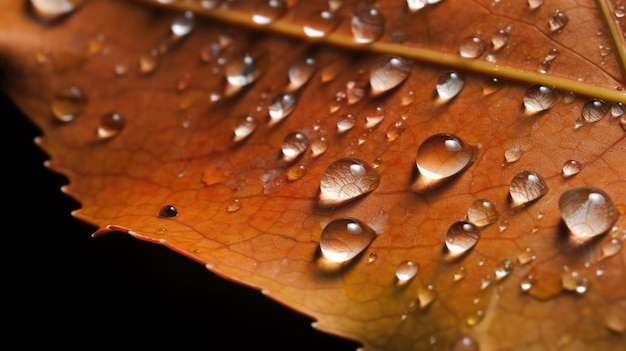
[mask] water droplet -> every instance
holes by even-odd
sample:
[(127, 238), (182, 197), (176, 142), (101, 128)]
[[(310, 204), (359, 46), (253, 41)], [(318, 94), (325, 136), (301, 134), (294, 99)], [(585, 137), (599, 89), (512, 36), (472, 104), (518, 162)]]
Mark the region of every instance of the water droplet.
[(391, 142), (396, 140), (406, 129), (405, 123), (402, 120), (398, 120), (388, 126), (386, 133), (387, 140)]
[(446, 253), (450, 258), (454, 258), (462, 256), (475, 246), (480, 238), (480, 230), (471, 223), (464, 221), (458, 221), (449, 227), (446, 237), (445, 243)]
[(476, 147), (466, 144), (457, 136), (450, 134), (443, 133), (433, 135), (426, 139), (418, 148), (416, 158), (416, 165), (420, 174), (419, 182), (413, 190), (417, 191), (423, 190), (426, 187), (430, 187), (461, 173), (464, 170), (474, 161), (476, 151)]
[(107, 139), (114, 137), (120, 133), (124, 129), (126, 122), (122, 115), (114, 112), (115, 113), (111, 113), (103, 115), (100, 120), (100, 124), (97, 129), (97, 137), (102, 140)]
[(454, 271), (453, 276), (454, 281), (458, 281), (462, 279), (466, 276), (466, 270), (464, 266), (460, 266)]
[(252, 21), (260, 25), (266, 25), (274, 22), (278, 19), (284, 16), (288, 8), (286, 2), (282, 0), (261, 0), (255, 7), (253, 11)]
[(450, 348), (450, 351), (480, 351), (479, 343), (475, 339), (468, 335), (463, 335), (453, 342)]
[(286, 90), (289, 91), (295, 91), (299, 89), (308, 82), (317, 69), (317, 64), (314, 58), (309, 58), (302, 60), (297, 61), (290, 66), (288, 74), (290, 83)]
[(194, 29), (195, 23), (195, 14), (190, 11), (185, 11), (184, 13), (175, 19), (172, 23), (170, 28), (173, 35), (180, 38), (189, 34)]
[(290, 168), (287, 173), (287, 179), (290, 181), (296, 181), (303, 178), (306, 174), (307, 170), (305, 166), (301, 164)]
[(480, 56), (486, 51), (487, 44), (485, 40), (477, 36), (471, 36), (462, 40), (459, 46), (459, 53), (462, 57), (469, 58), (476, 58)]
[(471, 223), (478, 228), (483, 228), (496, 222), (499, 216), (494, 204), (491, 201), (483, 199), (479, 199), (474, 201), (468, 209), (467, 214), (467, 221)]
[(297, 95), (290, 93), (281, 93), (273, 99), (268, 108), (270, 119), (269, 125), (274, 125), (281, 121), (286, 117), (292, 113), (295, 108), (297, 101)]
[(346, 114), (342, 114), (339, 118), (337, 122), (337, 128), (339, 133), (343, 133), (352, 129), (356, 124), (356, 117), (352, 114), (348, 113)]
[(602, 190), (590, 187), (579, 187), (567, 191), (562, 194), (559, 200), (559, 208), (561, 213), (561, 217), (576, 240), (581, 242), (585, 242), (610, 230), (619, 217), (619, 212), (608, 195)]
[(596, 122), (600, 120), (606, 116), (610, 110), (610, 106), (602, 100), (592, 99), (594, 100), (587, 101), (584, 105), (581, 114), (582, 118), (587, 122)]
[(326, 206), (333, 206), (340, 205), (370, 193), (378, 187), (380, 181), (380, 177), (376, 170), (364, 161), (353, 158), (344, 158), (336, 161), (329, 165), (324, 172), (320, 180), (320, 193), (319, 204)]
[(138, 60), (139, 73), (143, 74), (147, 74), (151, 73), (155, 71), (158, 65), (158, 52), (153, 50), (149, 54), (141, 55)]
[(422, 9), (429, 4), (427, 0), (407, 0), (407, 4), (408, 8), (411, 12), (416, 12)]
[(466, 320), (466, 324), (469, 326), (474, 326), (481, 322), (484, 318), (484, 311), (479, 309), (474, 312), (468, 316), (467, 316)]
[(509, 39), (509, 35), (510, 27), (504, 27), (506, 28), (501, 28), (496, 30), (493, 34), (492, 39), (492, 50), (495, 51), (499, 51), (505, 46)]
[(610, 257), (615, 255), (620, 252), (623, 246), (621, 241), (617, 238), (610, 238), (610, 240), (604, 242), (602, 246), (601, 247), (601, 257), (602, 259)]
[(404, 283), (412, 279), (417, 275), (419, 268), (419, 264), (409, 260), (407, 260), (402, 262), (397, 266), (396, 273), (397, 278), (400, 283)]
[(235, 198), (231, 200), (231, 201), (227, 206), (227, 211), (230, 212), (235, 212), (241, 209), (242, 205), (242, 201), (238, 198)]
[(548, 22), (548, 25), (550, 32), (554, 33), (555, 32), (559, 32), (566, 26), (569, 21), (569, 18), (564, 12), (560, 10), (556, 10), (551, 16)]
[(319, 244), (321, 251), (325, 258), (330, 261), (339, 263), (349, 261), (358, 255), (373, 242), (377, 235), (373, 229), (363, 222), (357, 219), (349, 217), (344, 217), (333, 220), (325, 226), (322, 231)]
[(612, 105), (610, 110), (611, 116), (615, 118), (618, 117), (622, 116), (625, 114), (626, 110), (623, 103), (621, 102), (617, 102)]
[(366, 115), (366, 119), (365, 128), (369, 129), (374, 127), (380, 123), (381, 122), (382, 122), (385, 116), (383, 107), (379, 106), (377, 106), (374, 110)]
[(562, 172), (565, 177), (569, 177), (579, 173), (582, 169), (582, 164), (579, 162), (575, 160), (572, 159), (570, 160), (565, 161), (562, 167)]
[(503, 232), (507, 229), (509, 225), (509, 221), (507, 219), (503, 219), (505, 220), (502, 220), (499, 226), (499, 232)]
[(504, 155), (506, 163), (512, 163), (520, 159), (522, 154), (522, 151), (520, 146), (518, 145), (514, 145), (506, 150)]
[(80, 115), (84, 110), (87, 104), (87, 99), (85, 94), (81, 88), (77, 86), (72, 86), (55, 95), (51, 104), (51, 111), (54, 118), (61, 122), (70, 122)]
[(621, 4), (619, 4), (615, 6), (614, 13), (616, 18), (622, 18), (626, 16), (626, 6)]
[(384, 15), (377, 8), (371, 7), (367, 7), (356, 11), (351, 20), (351, 29), (354, 40), (358, 43), (365, 44), (373, 42), (379, 39), (383, 34), (385, 23)]
[(527, 292), (532, 288), (536, 281), (536, 280), (532, 275), (528, 275), (520, 280), (520, 288), (522, 292)]
[(234, 130), (233, 137), (233, 141), (236, 142), (242, 141), (252, 134), (256, 129), (258, 125), (258, 121), (255, 117), (247, 115), (239, 123)]
[(204, 63), (208, 63), (213, 61), (219, 58), (223, 51), (231, 45), (233, 40), (230, 36), (224, 35), (220, 35), (216, 41), (205, 45), (201, 48), (200, 53), (200, 60)]
[(509, 187), (509, 191), (512, 201), (512, 206), (516, 207), (525, 205), (545, 195), (548, 191), (547, 185), (542, 177), (534, 171), (522, 171), (514, 176)]
[(543, 0), (527, 0), (528, 6), (529, 9), (532, 10), (539, 8), (543, 4)]
[(322, 154), (327, 150), (329, 145), (328, 141), (325, 136), (324, 138), (323, 136), (313, 140), (311, 143), (311, 151), (313, 156), (316, 157)]
[(487, 96), (495, 93), (500, 90), (503, 86), (503, 84), (498, 77), (490, 77), (484, 81), (482, 88), (483, 95)]
[(495, 276), (496, 280), (500, 280), (508, 276), (512, 273), (514, 266), (512, 261), (508, 259), (505, 259), (498, 264), (495, 269)]
[(30, 3), (35, 14), (41, 19), (46, 21), (50, 21), (55, 20), (69, 14), (73, 13), (85, 0), (53, 0), (55, 1), (47, 0), (30, 0)]
[(376, 261), (378, 257), (377, 253), (375, 252), (371, 252), (368, 257), (368, 263), (372, 263)]
[(178, 215), (178, 212), (176, 208), (172, 205), (165, 205), (160, 209), (159, 214), (160, 217), (174, 217)]
[(556, 102), (558, 97), (557, 92), (553, 89), (543, 85), (533, 85), (527, 89), (523, 98), (523, 103), (524, 109), (527, 114), (532, 115), (540, 112), (545, 111), (552, 107)]
[(531, 248), (527, 247), (518, 254), (517, 260), (520, 265), (524, 265), (535, 260), (536, 258), (535, 254)]
[(561, 284), (563, 288), (568, 291), (572, 291), (580, 294), (584, 294), (588, 290), (589, 286), (589, 280), (575, 271), (571, 271), (567, 270), (561, 276)]
[(373, 96), (377, 96), (390, 90), (398, 86), (402, 83), (407, 80), (411, 72), (411, 68), (412, 62), (403, 58), (395, 56), (384, 56), (379, 58), (373, 66), (370, 73), (370, 79), (371, 93)]
[(626, 300), (619, 300), (612, 304), (607, 310), (607, 314), (604, 321), (605, 326), (610, 330), (616, 333), (622, 334), (626, 333)]
[(423, 309), (430, 305), (436, 298), (437, 294), (435, 289), (433, 285), (429, 285), (425, 287), (421, 286), (418, 289), (417, 295), (420, 308)]
[(303, 133), (297, 132), (291, 132), (284, 137), (282, 148), (283, 160), (289, 162), (293, 161), (299, 157), (305, 152), (308, 147), (309, 143), (309, 139)]
[(358, 84), (354, 81), (351, 81), (346, 84), (346, 89), (345, 94), (348, 104), (351, 105), (361, 101), (366, 94), (366, 83), (362, 83)]
[(464, 79), (459, 73), (452, 71), (442, 72), (438, 78), (436, 86), (436, 90), (439, 97), (443, 102), (445, 102), (453, 98), (459, 94), (464, 85)]
[(338, 17), (331, 11), (322, 10), (311, 13), (304, 21), (303, 31), (308, 37), (315, 38), (320, 38), (325, 36), (335, 30), (339, 23)]
[(554, 48), (552, 48), (544, 58), (541, 62), (538, 71), (541, 73), (546, 74), (549, 69), (552, 63), (557, 57), (559, 53), (558, 49)]
[(241, 59), (235, 60), (225, 67), (225, 74), (229, 85), (227, 88), (225, 95), (229, 96), (239, 91), (243, 87), (248, 85), (255, 81), (261, 74), (261, 72), (258, 68), (255, 59), (246, 53)]

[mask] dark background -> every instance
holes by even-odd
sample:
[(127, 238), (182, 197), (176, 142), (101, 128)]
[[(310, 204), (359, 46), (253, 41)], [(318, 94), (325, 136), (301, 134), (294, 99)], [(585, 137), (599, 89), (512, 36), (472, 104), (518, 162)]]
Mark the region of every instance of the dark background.
[(3, 208), (4, 259), (4, 326), (4, 340), (15, 339), (21, 347), (39, 345), (86, 349), (118, 347), (138, 347), (142, 349), (247, 350), (337, 350), (354, 351), (360, 345), (317, 331), (311, 327), (312, 320), (264, 296), (260, 292), (219, 278), (197, 263), (162, 246), (141, 241), (120, 233), (113, 233), (94, 238), (89, 237), (97, 229), (71, 216), (71, 211), (79, 208), (79, 204), (61, 192), (60, 187), (68, 183), (66, 178), (45, 168), (43, 164), (48, 157), (32, 140), (42, 133), (0, 91), (0, 106), (2, 113), (2, 168), (5, 198)]

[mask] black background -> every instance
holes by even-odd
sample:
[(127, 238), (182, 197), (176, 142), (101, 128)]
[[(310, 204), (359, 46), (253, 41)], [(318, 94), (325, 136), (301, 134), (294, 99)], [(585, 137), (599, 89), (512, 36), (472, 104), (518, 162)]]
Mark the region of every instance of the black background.
[(65, 177), (47, 169), (43, 164), (48, 157), (32, 140), (42, 133), (0, 92), (0, 106), (3, 118), (2, 137), (2, 168), (4, 188), (3, 222), (4, 272), (4, 326), (4, 338), (15, 339), (21, 347), (38, 345), (93, 349), (116, 347), (138, 347), (142, 349), (247, 350), (356, 350), (359, 345), (318, 331), (311, 327), (312, 320), (262, 295), (259, 291), (239, 285), (216, 276), (199, 264), (162, 246), (141, 241), (121, 233), (113, 233), (94, 238), (89, 236), (97, 229), (71, 216), (71, 211), (80, 208), (79, 204), (61, 192), (60, 187), (69, 182)]

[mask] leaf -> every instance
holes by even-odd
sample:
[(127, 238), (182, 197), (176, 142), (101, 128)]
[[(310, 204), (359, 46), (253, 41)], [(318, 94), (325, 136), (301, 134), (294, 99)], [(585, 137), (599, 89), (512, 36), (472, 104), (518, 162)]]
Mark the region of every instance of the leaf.
[[(410, 12), (405, 2), (345, 3), (334, 13), (341, 21), (332, 33), (321, 39), (306, 38), (301, 27), (311, 13), (333, 3), (296, 2), (273, 24), (254, 24), (254, 4), (233, 4), (201, 9), (197, 2), (160, 2), (160, 8), (137, 2), (90, 1), (53, 23), (38, 23), (17, 4), (4, 3), (3, 20), (8, 29), (0, 40), (5, 91), (45, 134), (37, 143), (51, 156), (48, 166), (71, 180), (63, 190), (82, 204), (73, 215), (99, 228), (95, 236), (114, 231), (159, 244), (203, 264), (223, 278), (263, 291), (270, 298), (316, 320), (315, 328), (362, 344), (364, 350), (416, 350), (453, 347), (464, 336), (484, 350), (523, 349), (617, 349), (624, 343), (624, 222), (626, 170), (623, 166), (624, 138), (624, 35), (613, 16), (620, 4), (560, 2), (529, 10), (527, 3), (443, 2)], [(379, 10), (362, 12), (374, 36), (380, 12), (386, 25), (380, 38), (369, 44), (356, 43), (349, 26), (352, 14), (373, 5)], [(466, 38), (486, 49), (475, 58), (458, 57)], [(575, 223), (578, 204), (598, 229), (592, 232)], [(495, 209), (484, 223), (464, 224), (485, 209)], [(358, 226), (370, 239), (358, 245), (351, 241)], [(251, 134), (234, 132), (241, 122), (257, 126)], [(509, 39), (497, 52), (490, 43), (494, 36)], [(565, 27), (551, 33), (548, 20), (566, 21)], [(120, 25), (109, 20), (122, 13), (133, 20)], [(354, 233), (337, 237), (329, 228), (346, 228)], [(563, 174), (563, 164), (573, 169), (582, 164), (579, 174)], [(197, 9), (194, 17), (176, 10)], [(169, 29), (174, 20), (179, 24), (173, 37)], [(353, 256), (347, 263), (328, 262)], [(454, 149), (436, 151), (443, 145), (452, 145)], [(300, 74), (290, 79), (290, 67)], [(571, 214), (562, 218), (560, 208)]]

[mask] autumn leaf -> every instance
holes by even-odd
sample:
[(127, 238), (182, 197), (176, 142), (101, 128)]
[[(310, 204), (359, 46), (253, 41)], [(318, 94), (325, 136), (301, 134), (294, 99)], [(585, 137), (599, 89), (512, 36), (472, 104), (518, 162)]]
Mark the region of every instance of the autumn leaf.
[[(618, 350), (625, 342), (626, 298), (623, 212), (626, 207), (624, 55), (623, 5), (616, 2), (454, 2), (280, 2), (240, 3), (205, 1), (67, 2), (78, 7), (57, 17), (38, 2), (3, 3), (0, 52), (5, 75), (1, 83), (8, 96), (44, 133), (36, 143), (51, 156), (47, 166), (70, 179), (63, 190), (80, 204), (74, 216), (98, 228), (94, 236), (115, 232), (157, 244), (199, 263), (226, 280), (263, 292), (265, 296), (315, 320), (316, 329), (362, 345), (363, 350), (508, 349)], [(133, 21), (111, 22), (122, 13)]]

